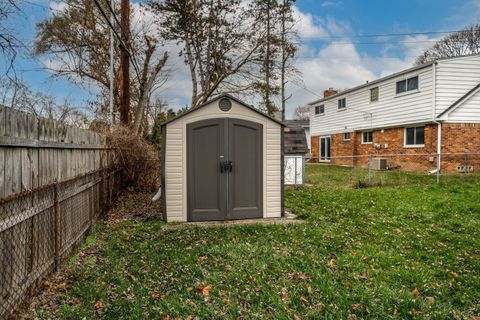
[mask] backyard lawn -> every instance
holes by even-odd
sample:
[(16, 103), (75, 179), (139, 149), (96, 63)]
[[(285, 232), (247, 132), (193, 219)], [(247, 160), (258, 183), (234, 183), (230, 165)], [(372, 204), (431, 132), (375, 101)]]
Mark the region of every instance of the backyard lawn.
[(473, 183), (432, 184), (430, 179), (420, 175), (389, 186), (361, 188), (365, 172), (346, 168), (322, 166), (308, 166), (307, 173), (310, 186), (289, 189), (285, 196), (287, 208), (308, 221), (304, 224), (276, 225), (256, 225), (210, 228), (191, 228), (173, 231), (161, 231), (163, 222), (155, 219), (137, 220), (97, 226), (78, 253), (69, 260), (64, 275), (45, 282), (48, 289), (57, 292), (49, 297), (50, 301), (35, 304), (29, 317), (48, 318), (53, 315), (63, 319), (101, 318), (110, 319), (136, 319), (145, 318), (168, 319), (352, 319), (360, 318), (406, 319), (480, 319), (480, 185)]

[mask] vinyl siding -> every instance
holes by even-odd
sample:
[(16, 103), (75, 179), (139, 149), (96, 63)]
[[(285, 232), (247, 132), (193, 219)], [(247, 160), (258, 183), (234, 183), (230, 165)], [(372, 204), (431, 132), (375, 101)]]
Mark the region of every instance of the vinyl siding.
[[(326, 101), (316, 103), (311, 106), (310, 111), (310, 117), (311, 135), (315, 136), (369, 129), (370, 128), (382, 128), (400, 126), (415, 123), (419, 123), (428, 122), (432, 120), (433, 109), (432, 105), (433, 97), (432, 67), (428, 67), (408, 73), (380, 82), (369, 87), (365, 87), (333, 98)], [(416, 76), (419, 75), (419, 90), (415, 92), (409, 92), (400, 95), (396, 95), (396, 82), (403, 79)], [(375, 102), (370, 103), (370, 88), (379, 87), (379, 100)], [(338, 100), (345, 97), (347, 106), (346, 110), (338, 110)], [(324, 115), (315, 115), (315, 106), (322, 105), (326, 106)], [(373, 118), (365, 117), (365, 113), (371, 113)]]
[(165, 188), (167, 212), (167, 221), (187, 221), (187, 196), (186, 131), (187, 124), (201, 120), (226, 117), (242, 119), (262, 124), (264, 129), (263, 136), (263, 217), (281, 217), (281, 131), (282, 127), (277, 123), (233, 101), (231, 110), (225, 113), (218, 108), (217, 100), (201, 109), (167, 124), (167, 129), (165, 163)]
[[(473, 88), (480, 82), (480, 55), (474, 55), (476, 56), (463, 57), (445, 60), (440, 60), (437, 65), (436, 78), (436, 116), (449, 107)], [(479, 116), (475, 111), (475, 117)], [(479, 110), (478, 103), (476, 109)], [(467, 107), (472, 105), (470, 103)]]
[(477, 92), (471, 97), (460, 105), (458, 107), (448, 114), (447, 122), (466, 123), (480, 123), (480, 92)]

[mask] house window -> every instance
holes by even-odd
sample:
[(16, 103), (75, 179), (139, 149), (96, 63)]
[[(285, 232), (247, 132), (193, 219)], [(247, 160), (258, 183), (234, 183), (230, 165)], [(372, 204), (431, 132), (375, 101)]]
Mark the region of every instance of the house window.
[(424, 146), (425, 134), (425, 129), (422, 125), (422, 127), (415, 127), (405, 128), (405, 146)]
[(345, 109), (346, 107), (346, 98), (341, 98), (343, 99), (339, 99), (338, 102), (338, 109)]
[(379, 88), (377, 87), (373, 88), (371, 88), (370, 91), (370, 102), (375, 102), (379, 100)]
[(419, 79), (418, 76), (416, 76), (404, 80), (398, 81), (396, 84), (396, 93), (399, 94), (410, 91), (418, 90), (419, 83)]
[(367, 144), (372, 143), (373, 139), (373, 132), (371, 131), (365, 131), (363, 132), (362, 133), (362, 142), (363, 144)]
[(343, 140), (345, 141), (349, 141), (350, 139), (350, 134), (349, 132), (345, 132), (344, 134), (343, 132)]
[(315, 114), (323, 114), (324, 112), (324, 105), (319, 105), (321, 106), (316, 106), (315, 109)]

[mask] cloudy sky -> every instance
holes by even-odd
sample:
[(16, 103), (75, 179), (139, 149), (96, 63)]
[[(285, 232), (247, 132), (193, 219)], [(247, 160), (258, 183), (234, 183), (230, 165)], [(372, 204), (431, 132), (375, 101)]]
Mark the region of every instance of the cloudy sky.
[[(296, 106), (305, 104), (318, 98), (327, 87), (345, 89), (412, 66), (416, 56), (425, 48), (432, 45), (434, 41), (452, 31), (458, 30), (468, 24), (480, 22), (480, 0), (410, 0), (396, 1), (374, 0), (296, 0), (295, 12), (298, 21), (296, 25), (301, 41), (301, 48), (294, 64), (301, 73), (300, 78), (289, 82), (288, 90), (292, 97), (288, 102), (287, 116), (291, 116)], [(17, 74), (35, 90), (51, 94), (62, 100), (67, 99), (78, 105), (83, 105), (94, 88), (81, 88), (63, 79), (52, 79), (50, 74), (42, 69), (42, 65), (52, 63), (48, 58), (33, 59), (27, 54), (23, 54), (17, 58), (16, 65)], [(180, 59), (172, 58), (169, 64), (170, 80), (159, 94), (175, 109), (187, 105), (191, 94), (191, 87), (188, 71)], [(62, 9), (60, 3), (49, 0), (30, 0), (23, 15), (12, 22), (12, 26), (25, 43), (31, 43), (35, 33), (35, 24), (51, 15), (52, 10)]]

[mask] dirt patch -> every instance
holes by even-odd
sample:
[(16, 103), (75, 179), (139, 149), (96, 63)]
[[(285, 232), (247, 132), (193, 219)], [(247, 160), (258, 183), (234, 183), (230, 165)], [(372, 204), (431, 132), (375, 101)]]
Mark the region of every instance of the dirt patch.
[(109, 223), (114, 223), (130, 219), (139, 219), (146, 220), (162, 218), (161, 201), (151, 202), (154, 195), (154, 192), (132, 192), (126, 191), (120, 195), (115, 205), (108, 211), (107, 219)]

